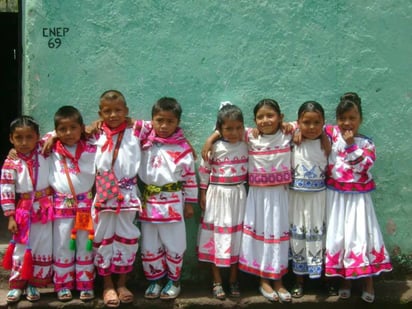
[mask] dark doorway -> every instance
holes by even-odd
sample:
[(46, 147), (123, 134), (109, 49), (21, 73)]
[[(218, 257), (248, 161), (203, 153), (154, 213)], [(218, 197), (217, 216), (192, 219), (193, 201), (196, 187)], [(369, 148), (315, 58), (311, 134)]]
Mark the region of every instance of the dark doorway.
[(19, 115), (21, 111), (20, 70), (20, 59), (19, 28), (19, 13), (0, 13), (0, 90), (0, 102), (1, 106), (0, 119), (1, 132), (0, 141), (0, 157), (2, 164), (11, 145), (8, 142), (9, 125), (12, 120)]
[[(0, 124), (1, 128), (0, 135), (0, 162), (1, 166), (11, 146), (9, 142), (9, 123), (21, 113), (21, 29), (21, 17), (20, 13), (4, 13), (0, 12), (0, 103), (1, 107), (0, 114)], [(0, 234), (0, 244), (9, 242), (9, 234), (6, 228), (2, 228)], [(0, 214), (0, 225), (7, 228), (7, 218)]]

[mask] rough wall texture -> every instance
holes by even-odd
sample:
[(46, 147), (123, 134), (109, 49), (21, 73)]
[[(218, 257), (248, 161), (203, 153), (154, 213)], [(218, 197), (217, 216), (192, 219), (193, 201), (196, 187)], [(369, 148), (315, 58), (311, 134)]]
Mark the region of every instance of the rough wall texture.
[[(410, 227), (412, 191), (410, 184), (412, 169), (410, 158), (412, 146), (409, 130), (412, 113), (412, 91), (410, 82), (412, 39), (412, 2), (408, 0), (391, 1), (287, 0), (282, 1), (218, 0), (202, 1), (174, 0), (95, 1), (87, 0), (58, 1), (50, 0), (23, 0), (24, 38), (24, 111), (33, 115), (41, 122), (44, 131), (51, 129), (53, 112), (61, 105), (70, 104), (78, 106), (87, 121), (97, 118), (97, 98), (105, 90), (113, 87), (125, 93), (133, 118), (150, 118), (150, 105), (161, 96), (175, 96), (184, 108), (182, 127), (198, 151), (214, 125), (216, 111), (220, 101), (229, 100), (243, 108), (247, 125), (252, 125), (252, 108), (262, 97), (270, 97), (279, 101), (287, 120), (295, 120), (298, 106), (304, 101), (311, 99), (319, 101), (326, 109), (328, 122), (334, 123), (334, 109), (339, 96), (346, 91), (357, 91), (362, 98), (364, 109), (363, 133), (372, 137), (377, 145), (378, 159), (374, 171), (378, 189), (374, 195), (376, 210), (389, 250), (397, 248), (406, 253), (412, 252), (411, 231)], [(189, 241), (184, 276), (195, 276), (193, 269), (197, 267), (194, 252), (198, 221), (192, 219), (188, 224)]]

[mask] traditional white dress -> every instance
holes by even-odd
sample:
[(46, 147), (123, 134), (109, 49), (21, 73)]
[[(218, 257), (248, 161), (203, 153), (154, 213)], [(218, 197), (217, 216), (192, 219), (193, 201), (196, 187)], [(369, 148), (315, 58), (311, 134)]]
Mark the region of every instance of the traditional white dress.
[[(51, 154), (51, 169), (49, 177), (49, 182), (54, 190), (54, 214), (55, 218), (53, 224), (53, 267), (54, 273), (53, 278), (55, 291), (59, 291), (63, 289), (92, 290), (94, 285), (95, 270), (92, 250), (87, 250), (87, 243), (89, 239), (93, 234), (93, 230), (88, 231), (83, 229), (80, 229), (74, 232), (76, 214), (85, 218), (90, 218), (92, 202), (93, 200), (92, 188), (95, 180), (95, 162), (96, 146), (92, 145), (85, 141), (81, 140), (75, 145), (71, 147), (64, 145), (60, 142), (55, 146)], [(67, 176), (64, 162), (66, 162), (68, 172), (74, 191), (75, 197), (73, 196)], [(76, 243), (74, 250), (70, 250), (70, 243), (72, 232)]]
[(202, 160), (199, 168), (200, 184), (200, 188), (206, 190), (206, 207), (200, 223), (198, 239), (198, 257), (199, 261), (210, 262), (219, 267), (228, 267), (232, 264), (238, 263), (246, 200), (246, 192), (244, 184), (247, 180), (248, 156), (246, 142), (240, 142), (233, 144), (220, 140), (213, 144), (208, 161)]
[[(35, 149), (30, 156), (24, 158), (20, 153), (20, 158), (16, 160), (6, 159), (2, 168), (0, 184), (1, 194), (1, 203), (4, 214), (7, 216), (13, 215), (18, 225), (18, 233), (12, 237), (15, 242), (15, 246), (13, 254), (13, 263), (9, 283), (10, 289), (24, 289), (27, 284), (37, 287), (45, 287), (52, 282), (52, 223), (53, 217), (52, 190), (48, 183), (49, 167), (49, 158), (44, 157), (41, 153), (41, 146), (37, 145)], [(25, 252), (28, 247), (31, 248), (34, 268), (33, 277), (27, 281), (22, 279), (21, 275), (23, 260)], [(34, 182), (36, 189), (34, 193)]]
[(300, 145), (292, 145), (292, 181), (290, 185), (289, 202), (290, 242), (293, 273), (300, 275), (309, 275), (310, 278), (318, 278), (322, 275), (325, 234), (325, 213), (326, 197), (325, 172), (327, 163), (327, 159), (325, 154), (321, 147), (320, 139), (312, 140), (305, 139)]
[(148, 280), (156, 280), (165, 276), (174, 281), (180, 280), (184, 253), (186, 249), (186, 231), (184, 217), (184, 204), (189, 203), (198, 203), (198, 190), (192, 150), (184, 137), (182, 130), (178, 129), (171, 137), (163, 139), (156, 136), (150, 122), (138, 121), (141, 128), (140, 136), (142, 143), (142, 161), (139, 176), (145, 185), (143, 209), (139, 217), (142, 232), (141, 253), (144, 274)]
[(370, 192), (375, 190), (375, 184), (370, 172), (376, 158), (375, 147), (371, 139), (361, 135), (356, 136), (354, 144), (347, 147), (338, 126), (326, 126), (326, 131), (332, 143), (332, 150), (329, 156), (327, 175), (327, 225), (325, 270), (326, 276), (337, 276), (349, 279), (353, 279), (375, 275), (392, 270), (388, 252), (387, 252), (376, 216)]
[(263, 278), (279, 280), (288, 270), (289, 233), (288, 210), (288, 185), (291, 181), (290, 148), (291, 135), (283, 134), (280, 130), (272, 135), (260, 135), (254, 139), (250, 128), (246, 132), (246, 141), (248, 145), (249, 163), (248, 173), (249, 185), (240, 256), (239, 261), (239, 269)]
[[(113, 169), (118, 182), (121, 194), (121, 199), (115, 198), (111, 199), (104, 203), (100, 203), (95, 195), (92, 210), (92, 214), (95, 225), (94, 249), (95, 247), (95, 263), (99, 275), (105, 276), (114, 273), (128, 273), (133, 270), (133, 266), (138, 248), (138, 242), (140, 235), (140, 231), (134, 223), (137, 211), (141, 209), (141, 203), (138, 196), (137, 185), (137, 175), (141, 160), (140, 140), (134, 128), (125, 128)], [(106, 148), (108, 139), (106, 132), (102, 132), (96, 136), (97, 141), (96, 166), (96, 173), (102, 173), (111, 169), (113, 155), (119, 134), (117, 133), (112, 136), (112, 147)]]

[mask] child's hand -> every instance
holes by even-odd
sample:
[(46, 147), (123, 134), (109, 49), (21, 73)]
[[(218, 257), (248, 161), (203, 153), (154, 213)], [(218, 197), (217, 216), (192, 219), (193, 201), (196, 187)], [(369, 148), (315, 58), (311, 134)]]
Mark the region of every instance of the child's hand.
[(136, 120), (130, 117), (126, 117), (127, 127), (129, 128), (133, 128), (136, 121)]
[(9, 216), (8, 225), (8, 229), (12, 234), (16, 234), (18, 231), (18, 227), (16, 222), (14, 218), (14, 216)]
[(57, 136), (51, 136), (46, 140), (45, 139), (44, 144), (41, 151), (43, 155), (49, 155), (54, 145), (58, 139)]
[(295, 145), (299, 145), (301, 144), (303, 139), (304, 139), (299, 129), (295, 130), (295, 131), (293, 135), (293, 142)]
[(19, 158), (17, 154), (17, 151), (14, 148), (10, 149), (10, 150), (7, 157), (11, 160), (18, 160)]
[(344, 131), (344, 134), (343, 132), (342, 136), (345, 141), (347, 145), (348, 146), (353, 145), (355, 143), (353, 131), (351, 130), (346, 130), (348, 131)]
[(204, 161), (208, 161), (209, 158), (208, 158), (210, 150), (211, 150), (213, 143), (219, 139), (220, 135), (220, 134), (217, 130), (211, 134), (207, 139), (203, 147), (202, 146), (201, 154)]
[(288, 122), (282, 122), (281, 125), (281, 131), (285, 134), (289, 134), (293, 133), (294, 128), (293, 124), (292, 124)]
[(100, 129), (102, 127), (103, 121), (104, 120), (100, 119), (93, 122), (89, 125), (85, 127), (85, 131), (86, 135), (91, 135), (97, 133)]
[(260, 135), (260, 132), (257, 128), (253, 128), (251, 131), (253, 137), (256, 138)]
[(322, 132), (321, 137), (321, 147), (323, 150), (326, 156), (327, 157), (328, 157), (331, 151), (331, 143), (328, 137), (325, 132)]
[(206, 205), (206, 190), (204, 189), (200, 189), (200, 195), (199, 200), (200, 208), (203, 210), (201, 211), (205, 211)]
[(194, 213), (193, 205), (189, 203), (185, 203), (184, 208), (184, 217), (185, 219), (189, 219), (193, 217)]

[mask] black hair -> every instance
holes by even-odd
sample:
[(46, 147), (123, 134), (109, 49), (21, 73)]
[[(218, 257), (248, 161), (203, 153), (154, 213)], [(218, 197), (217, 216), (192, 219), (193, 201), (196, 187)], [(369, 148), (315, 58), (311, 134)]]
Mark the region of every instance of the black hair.
[(244, 122), (243, 115), (243, 114), (240, 108), (235, 105), (228, 104), (219, 109), (217, 116), (216, 127), (216, 129), (220, 131), (221, 132), (222, 125), (223, 125), (225, 121), (230, 120), (234, 120), (239, 121), (243, 123)]
[(152, 118), (158, 113), (162, 111), (171, 111), (176, 117), (176, 118), (180, 121), (182, 113), (182, 109), (180, 105), (176, 99), (171, 97), (162, 97), (153, 105), (152, 110)]
[(29, 127), (35, 131), (37, 135), (41, 136), (40, 135), (40, 132), (39, 125), (34, 119), (34, 118), (30, 116), (23, 115), (19, 117), (18, 117), (11, 122), (10, 125), (10, 135), (12, 135), (16, 129), (16, 128)]
[(280, 115), (281, 115), (281, 111), (278, 102), (272, 99), (262, 99), (262, 100), (258, 102), (255, 106), (253, 110), (254, 116), (255, 119), (257, 114), (258, 110), (264, 106), (268, 106), (271, 108)]
[(320, 114), (322, 116), (323, 120), (325, 119), (325, 115), (323, 107), (318, 102), (314, 101), (306, 101), (299, 107), (298, 112), (298, 119), (303, 116), (304, 113), (307, 112), (316, 112)]
[(62, 119), (71, 119), (77, 122), (79, 125), (84, 126), (84, 124), (82, 116), (78, 109), (72, 106), (61, 106), (56, 112), (54, 116), (54, 123), (55, 129), (57, 128), (59, 124)]
[(336, 108), (336, 118), (338, 118), (344, 113), (351, 109), (356, 107), (359, 113), (361, 119), (363, 118), (362, 111), (361, 102), (361, 98), (354, 92), (348, 92), (341, 96), (341, 97), (337, 107)]
[(102, 101), (114, 101), (119, 100), (124, 103), (124, 104), (127, 108), (127, 105), (126, 100), (124, 96), (120, 91), (111, 89), (112, 90), (108, 90), (102, 93), (100, 97), (100, 102), (99, 106), (101, 106)]

